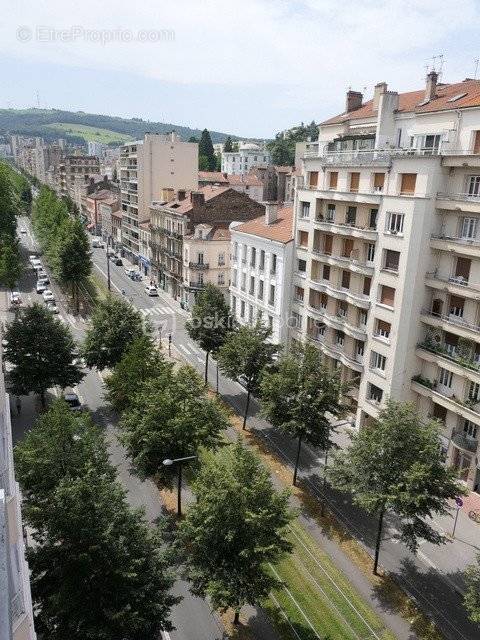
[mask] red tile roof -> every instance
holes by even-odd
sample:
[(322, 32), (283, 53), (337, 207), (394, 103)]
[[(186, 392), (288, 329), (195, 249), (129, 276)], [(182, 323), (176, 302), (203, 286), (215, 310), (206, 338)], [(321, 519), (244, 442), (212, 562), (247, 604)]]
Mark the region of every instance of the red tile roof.
[(199, 171), (198, 176), (199, 182), (212, 182), (228, 184), (228, 178), (221, 172)]
[(277, 220), (269, 225), (265, 224), (265, 215), (261, 216), (237, 226), (233, 227), (232, 231), (250, 234), (283, 243), (287, 243), (293, 240), (293, 207), (287, 206), (278, 210), (277, 215)]
[[(399, 94), (399, 103), (397, 112), (406, 112), (425, 113), (457, 109), (480, 106), (480, 80), (467, 79), (459, 83), (451, 84), (438, 84), (435, 97), (427, 103), (422, 105), (425, 95), (425, 89), (403, 93)], [(340, 114), (321, 123), (322, 125), (337, 124), (353, 119), (360, 119), (373, 117), (377, 114), (377, 110), (373, 108), (373, 99), (363, 104), (358, 109)], [(448, 102), (449, 99), (462, 94), (466, 94), (453, 102)]]
[(249, 174), (240, 175), (228, 174), (227, 178), (231, 186), (263, 186), (262, 182), (256, 175), (248, 173)]
[(290, 166), (285, 166), (275, 165), (275, 168), (277, 172), (284, 173), (292, 173), (294, 169), (294, 167)]
[[(193, 208), (191, 200), (191, 191), (186, 191), (185, 198), (181, 200), (176, 199), (165, 204), (164, 206), (175, 211), (175, 213), (184, 214), (190, 212)], [(230, 186), (224, 186), (206, 185), (198, 190), (199, 193), (203, 193), (205, 201), (208, 201), (229, 190)]]

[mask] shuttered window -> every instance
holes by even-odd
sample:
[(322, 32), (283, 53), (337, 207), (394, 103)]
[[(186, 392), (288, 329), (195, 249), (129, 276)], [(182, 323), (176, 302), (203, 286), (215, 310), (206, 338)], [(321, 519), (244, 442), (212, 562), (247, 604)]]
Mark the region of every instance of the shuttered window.
[(374, 190), (377, 191), (382, 191), (384, 187), (385, 178), (385, 174), (383, 173), (374, 173)]
[(345, 239), (344, 242), (343, 247), (343, 251), (342, 255), (343, 257), (347, 257), (349, 258), (354, 249), (354, 240), (352, 239)]
[(330, 266), (328, 265), (324, 265), (323, 268), (323, 279), (325, 280), (329, 280), (330, 278)]
[(324, 238), (324, 253), (328, 255), (331, 255), (332, 251), (333, 241), (333, 236), (331, 235), (325, 235)]
[(474, 151), (473, 149), (474, 154), (480, 154), (480, 131), (476, 131), (475, 133), (474, 144)]
[(386, 249), (384, 256), (384, 268), (391, 271), (398, 272), (399, 266), (400, 252)]
[(308, 245), (308, 239), (309, 235), (307, 231), (299, 231), (299, 245), (303, 247), (307, 247)]
[(371, 279), (370, 277), (366, 277), (364, 278), (363, 293), (365, 295), (369, 295), (370, 293), (371, 283)]
[(336, 189), (338, 181), (338, 172), (330, 172), (329, 175), (329, 188), (334, 189)]
[(350, 286), (350, 273), (351, 272), (343, 270), (345, 271), (342, 271), (342, 288), (344, 288), (348, 289)]
[(350, 191), (353, 192), (357, 192), (359, 189), (360, 172), (353, 172), (351, 173), (350, 174)]
[(468, 281), (470, 273), (471, 260), (466, 258), (459, 257), (457, 260), (455, 272), (455, 277), (460, 277), (467, 281)]
[(395, 289), (385, 285), (381, 285), (381, 303), (391, 307), (394, 307)]
[(417, 174), (410, 173), (401, 174), (401, 184), (400, 193), (404, 195), (409, 195), (414, 194), (415, 190)]
[(314, 187), (318, 186), (318, 171), (311, 171), (309, 174), (309, 186)]

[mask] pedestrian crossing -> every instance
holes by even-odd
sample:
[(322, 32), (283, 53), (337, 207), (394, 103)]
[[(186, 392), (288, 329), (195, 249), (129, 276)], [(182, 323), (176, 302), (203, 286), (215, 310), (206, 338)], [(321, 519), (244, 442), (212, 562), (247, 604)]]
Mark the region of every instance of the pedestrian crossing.
[(187, 356), (194, 356), (200, 363), (204, 364), (204, 356), (203, 352), (191, 343), (188, 343), (188, 346), (182, 344), (178, 344), (177, 347)]
[(156, 306), (151, 308), (145, 309), (139, 309), (140, 313), (145, 317), (156, 315), (160, 316), (163, 315), (173, 315), (174, 312), (172, 308), (167, 306)]

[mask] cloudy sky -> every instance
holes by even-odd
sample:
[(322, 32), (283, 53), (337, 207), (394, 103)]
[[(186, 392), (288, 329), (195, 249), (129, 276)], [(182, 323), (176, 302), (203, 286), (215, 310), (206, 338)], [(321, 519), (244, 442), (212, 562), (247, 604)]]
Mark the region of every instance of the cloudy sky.
[(182, 124), (249, 136), (270, 137), (277, 131), (302, 121), (319, 120), (343, 111), (346, 88), (364, 90), (369, 98), (377, 81), (386, 81), (392, 90), (413, 90), (423, 86), (426, 66), (434, 55), (444, 54), (444, 82), (458, 81), (474, 74), (476, 58), (480, 56), (478, 36), (480, 0), (458, 0), (451, 2), (432, 0), (117, 0), (17, 0), (7, 6), (0, 24), (0, 49), (1, 63), (0, 108), (36, 106), (38, 93), (40, 106), (78, 110)]

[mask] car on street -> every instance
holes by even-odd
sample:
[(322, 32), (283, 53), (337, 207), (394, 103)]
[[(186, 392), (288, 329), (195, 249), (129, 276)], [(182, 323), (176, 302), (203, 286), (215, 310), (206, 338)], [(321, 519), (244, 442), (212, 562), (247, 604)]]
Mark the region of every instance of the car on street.
[(20, 294), (18, 291), (12, 291), (10, 295), (10, 305), (15, 308), (20, 306), (22, 302)]
[(134, 268), (128, 267), (126, 268), (125, 269), (125, 274), (129, 277), (131, 278), (133, 274), (137, 273), (136, 272), (136, 270)]
[(38, 260), (38, 258), (37, 254), (30, 254), (29, 256), (29, 260), (32, 265), (33, 263), (34, 260)]
[(78, 394), (71, 390), (66, 390), (63, 395), (63, 398), (68, 405), (71, 411), (78, 411), (82, 410), (82, 405), (78, 396)]
[(95, 248), (102, 248), (104, 247), (104, 243), (102, 238), (100, 237), (93, 237), (92, 240), (92, 247)]
[(52, 291), (48, 289), (46, 289), (43, 293), (43, 298), (45, 302), (52, 301), (54, 301), (54, 295)]
[(59, 310), (54, 300), (48, 300), (46, 303), (46, 308), (54, 314), (59, 314)]
[(36, 286), (36, 290), (37, 294), (42, 294), (46, 291), (47, 287), (47, 283), (42, 280), (38, 280)]
[(138, 272), (134, 272), (136, 273), (132, 274), (131, 278), (133, 281), (140, 282), (142, 281), (142, 275)]
[(151, 284), (145, 286), (145, 293), (149, 296), (158, 296), (158, 292), (157, 288), (153, 285), (149, 285)]
[(37, 256), (30, 261), (32, 266), (34, 269), (43, 268), (41, 261)]
[(115, 249), (111, 247), (107, 247), (107, 254), (110, 258), (111, 257), (115, 255)]
[(123, 266), (123, 262), (121, 258), (118, 256), (113, 255), (111, 259), (115, 266)]
[(50, 280), (47, 274), (45, 273), (43, 274), (38, 274), (37, 278), (37, 282), (41, 282), (48, 285), (49, 283), (50, 285)]
[(21, 228), (20, 231), (21, 234), (26, 234), (27, 232), (25, 228)]

